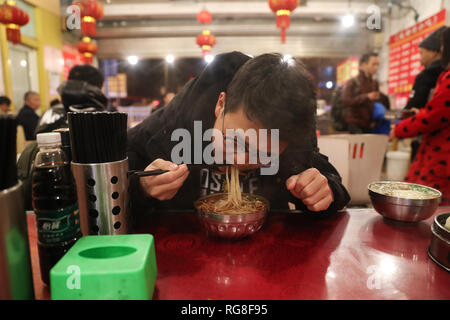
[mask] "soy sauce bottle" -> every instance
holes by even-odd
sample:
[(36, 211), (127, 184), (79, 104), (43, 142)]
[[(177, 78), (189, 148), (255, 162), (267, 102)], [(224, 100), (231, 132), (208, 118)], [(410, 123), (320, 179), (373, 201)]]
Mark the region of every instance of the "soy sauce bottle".
[(35, 214), (38, 234), (38, 248), (41, 272), (41, 277), (44, 283), (49, 285), (49, 274), (51, 269), (82, 235), (80, 230), (79, 213), (76, 193), (76, 189), (68, 161), (64, 153), (61, 148), (61, 137), (60, 133), (52, 132), (54, 133), (43, 133), (37, 135), (37, 141), (39, 149), (35, 159), (32, 177), (32, 201)]

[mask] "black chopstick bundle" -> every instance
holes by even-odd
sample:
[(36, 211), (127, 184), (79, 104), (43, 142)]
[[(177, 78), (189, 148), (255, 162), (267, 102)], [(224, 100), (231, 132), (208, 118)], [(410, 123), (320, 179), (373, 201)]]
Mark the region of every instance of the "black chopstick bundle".
[(17, 138), (17, 123), (16, 119), (12, 116), (0, 116), (0, 191), (7, 189), (17, 184), (17, 168), (16, 164), (17, 150), (16, 146)]
[(104, 163), (124, 160), (126, 156), (127, 126), (127, 114), (116, 112), (89, 112), (77, 113), (69, 112), (68, 117), (71, 142), (72, 157), (72, 161), (76, 163)]

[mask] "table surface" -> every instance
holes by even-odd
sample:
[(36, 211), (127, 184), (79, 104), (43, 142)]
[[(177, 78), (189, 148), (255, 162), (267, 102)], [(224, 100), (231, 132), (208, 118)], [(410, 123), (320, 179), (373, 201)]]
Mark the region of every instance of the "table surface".
[[(351, 209), (324, 219), (308, 214), (297, 213), (271, 214), (260, 231), (247, 239), (232, 242), (206, 237), (193, 213), (162, 213), (147, 217), (140, 224), (138, 233), (152, 233), (155, 238), (158, 273), (154, 299), (333, 299), (450, 299), (450, 274), (434, 263), (427, 255), (427, 248), (430, 242), (432, 218), (415, 224), (397, 222), (384, 219), (372, 209)], [(41, 282), (36, 240), (35, 214), (28, 214), (28, 222), (36, 299), (49, 299), (49, 289)], [(449, 212), (450, 208), (441, 208), (436, 213)]]

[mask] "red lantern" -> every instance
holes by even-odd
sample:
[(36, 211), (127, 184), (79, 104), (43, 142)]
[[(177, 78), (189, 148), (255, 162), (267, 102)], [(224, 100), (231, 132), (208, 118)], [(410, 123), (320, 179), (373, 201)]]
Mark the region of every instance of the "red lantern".
[(199, 23), (204, 24), (209, 24), (212, 20), (212, 16), (210, 12), (206, 10), (202, 10), (197, 16), (197, 19)]
[(80, 9), (81, 19), (82, 17), (81, 26), (82, 34), (87, 36), (94, 37), (96, 36), (96, 22), (102, 18), (104, 14), (103, 7), (100, 3), (95, 0), (78, 0), (73, 2), (73, 5), (77, 5)]
[(93, 56), (93, 55), (97, 53), (98, 49), (98, 45), (93, 42), (92, 42), (91, 38), (87, 37), (83, 37), (81, 42), (80, 43), (79, 42), (77, 47), (79, 52), (83, 54), (84, 58), (84, 62), (87, 64), (92, 64)]
[(277, 27), (281, 29), (281, 40), (283, 44), (286, 40), (286, 30), (290, 25), (290, 13), (295, 10), (295, 9), (299, 4), (299, 0), (268, 0), (269, 6), (272, 11), (276, 13)]
[(17, 7), (15, 1), (8, 0), (4, 4), (0, 6), (0, 23), (6, 24), (6, 31), (7, 39), (13, 43), (16, 44), (21, 42), (21, 38), (20, 27), (25, 25), (29, 22), (29, 17), (27, 13), (23, 10)]
[(211, 34), (209, 30), (204, 30), (201, 34), (197, 36), (196, 44), (197, 43), (202, 49), (203, 57), (210, 53), (212, 47), (216, 44), (216, 40), (215, 36)]

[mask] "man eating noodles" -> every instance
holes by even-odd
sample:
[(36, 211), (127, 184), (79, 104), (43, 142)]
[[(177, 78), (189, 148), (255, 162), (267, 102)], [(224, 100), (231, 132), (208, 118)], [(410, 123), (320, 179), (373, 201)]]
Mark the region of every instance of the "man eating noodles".
[[(294, 59), (284, 59), (280, 54), (266, 54), (253, 58), (238, 52), (217, 55), (200, 75), (187, 83), (181, 92), (175, 96), (168, 106), (156, 112), (128, 132), (128, 156), (131, 170), (151, 170), (160, 169), (169, 171), (157, 176), (141, 177), (131, 176), (131, 197), (134, 210), (143, 208), (164, 209), (193, 209), (195, 200), (206, 194), (223, 192), (225, 178), (223, 166), (208, 166), (212, 163), (205, 156), (211, 153), (215, 158), (227, 158), (225, 162), (238, 168), (241, 174), (240, 180), (242, 192), (261, 195), (268, 199), (272, 210), (288, 209), (288, 203), (294, 204), (296, 208), (307, 212), (332, 213), (342, 209), (349, 201), (349, 196), (342, 184), (339, 174), (326, 158), (318, 152), (315, 127), (316, 102), (315, 89), (310, 76), (303, 64)], [(231, 132), (238, 133), (230, 138)]]

